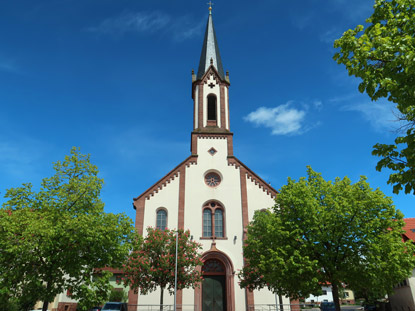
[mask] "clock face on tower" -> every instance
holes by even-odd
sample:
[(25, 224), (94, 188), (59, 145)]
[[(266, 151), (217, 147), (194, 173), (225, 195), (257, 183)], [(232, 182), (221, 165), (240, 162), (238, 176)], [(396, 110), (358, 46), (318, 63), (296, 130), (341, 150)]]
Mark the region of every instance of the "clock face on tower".
[(205, 183), (210, 187), (216, 187), (220, 184), (221, 180), (220, 176), (217, 173), (211, 172), (205, 175)]

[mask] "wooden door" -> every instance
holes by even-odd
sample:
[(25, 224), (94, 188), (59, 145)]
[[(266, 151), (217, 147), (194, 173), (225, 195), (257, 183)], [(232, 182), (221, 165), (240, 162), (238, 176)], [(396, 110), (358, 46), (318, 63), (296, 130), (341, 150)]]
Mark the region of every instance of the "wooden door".
[(202, 311), (226, 311), (226, 296), (225, 279), (225, 275), (206, 275), (202, 284)]

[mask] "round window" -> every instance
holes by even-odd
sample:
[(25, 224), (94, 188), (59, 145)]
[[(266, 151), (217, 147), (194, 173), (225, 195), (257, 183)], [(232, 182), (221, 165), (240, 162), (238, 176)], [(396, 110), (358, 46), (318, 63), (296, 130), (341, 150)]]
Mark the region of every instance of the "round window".
[(213, 187), (215, 187), (219, 185), (221, 181), (221, 180), (220, 176), (217, 173), (211, 172), (205, 175), (205, 182), (208, 186)]

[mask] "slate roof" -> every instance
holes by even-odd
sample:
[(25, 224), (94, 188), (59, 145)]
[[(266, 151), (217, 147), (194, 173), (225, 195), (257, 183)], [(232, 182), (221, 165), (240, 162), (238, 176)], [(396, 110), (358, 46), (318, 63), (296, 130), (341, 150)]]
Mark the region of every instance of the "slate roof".
[(208, 69), (211, 63), (212, 58), (213, 65), (219, 73), (221, 79), (225, 79), (225, 77), (221, 59), (218, 45), (214, 28), (212, 16), (213, 15), (209, 14), (205, 34), (201, 55), (196, 79), (201, 79), (205, 73)]

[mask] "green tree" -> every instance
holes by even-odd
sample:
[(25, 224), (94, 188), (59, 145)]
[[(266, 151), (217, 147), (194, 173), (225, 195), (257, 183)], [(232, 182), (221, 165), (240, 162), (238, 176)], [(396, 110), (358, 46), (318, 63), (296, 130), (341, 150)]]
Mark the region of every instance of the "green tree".
[(339, 296), (339, 289), (344, 282), (351, 290), (359, 289), (363, 286), (374, 289), (379, 297), (392, 292), (393, 286), (407, 277), (415, 266), (414, 245), (402, 241), (403, 215), (394, 208), (392, 201), (379, 190), (372, 190), (363, 176), (355, 185), (347, 178), (336, 178), (334, 182), (324, 180), (320, 174), (308, 167), (308, 178), (302, 178), (297, 182), (289, 178), (287, 185), (283, 186), (276, 199), (276, 205), (270, 210), (256, 212), (248, 230), (248, 234), (244, 249), (244, 253), (247, 263), (239, 274), (241, 287), (252, 289), (266, 287), (275, 293), (298, 298), (305, 297), (311, 294), (317, 295), (321, 293), (321, 285), (331, 283), (336, 310), (340, 311)]
[(98, 177), (98, 169), (90, 161), (90, 155), (82, 155), (78, 148), (73, 148), (63, 162), (59, 161), (54, 164), (55, 173), (52, 177), (43, 179), (39, 191), (34, 191), (31, 184), (24, 184), (20, 187), (7, 190), (5, 196), (8, 200), (4, 203), (0, 212), (0, 291), (7, 291), (10, 297), (22, 297), (27, 295), (38, 300), (44, 301), (43, 310), (47, 309), (47, 303), (52, 301), (56, 295), (69, 288), (75, 296), (92, 278), (96, 268), (103, 268), (107, 266), (118, 267), (122, 266), (128, 256), (135, 233), (131, 220), (123, 214), (104, 213), (104, 205), (100, 199), (100, 191), (104, 181)]
[[(175, 276), (176, 232), (173, 230), (161, 230), (149, 227), (147, 227), (147, 234), (142, 243), (138, 245), (135, 251), (131, 253), (129, 261), (124, 269), (126, 275), (124, 280), (125, 284), (144, 295), (156, 290), (159, 286), (161, 290), (160, 299), (160, 309), (162, 309), (163, 301), (163, 293), (166, 288), (170, 294), (174, 294)], [(178, 230), (177, 285), (177, 289), (192, 288), (198, 286), (202, 279), (201, 273), (198, 267), (202, 266), (201, 255), (199, 252), (201, 245), (194, 241), (189, 240), (190, 235), (189, 231)]]
[(115, 300), (110, 300), (110, 296), (114, 287), (110, 284), (110, 280), (112, 273), (104, 270), (99, 272), (97, 270), (89, 281), (82, 283), (73, 294), (71, 290), (71, 298), (72, 298), (78, 301), (77, 310), (84, 311), (89, 310), (95, 306), (103, 305), (107, 301), (113, 301)]
[(403, 130), (403, 135), (395, 139), (395, 144), (376, 144), (372, 153), (383, 158), (377, 164), (376, 168), (379, 172), (384, 168), (388, 168), (393, 171), (388, 180), (388, 184), (393, 184), (393, 192), (397, 194), (403, 189), (407, 193), (415, 193), (415, 62), (415, 0), (375, 0), (373, 15), (366, 20), (367, 26), (359, 25), (354, 29), (347, 30), (340, 39), (335, 41), (334, 47), (341, 49), (333, 56), (337, 63), (344, 65), (350, 74), (360, 78), (359, 92), (366, 92), (373, 101), (383, 97), (396, 104), (401, 115), (399, 118), (407, 122)]

